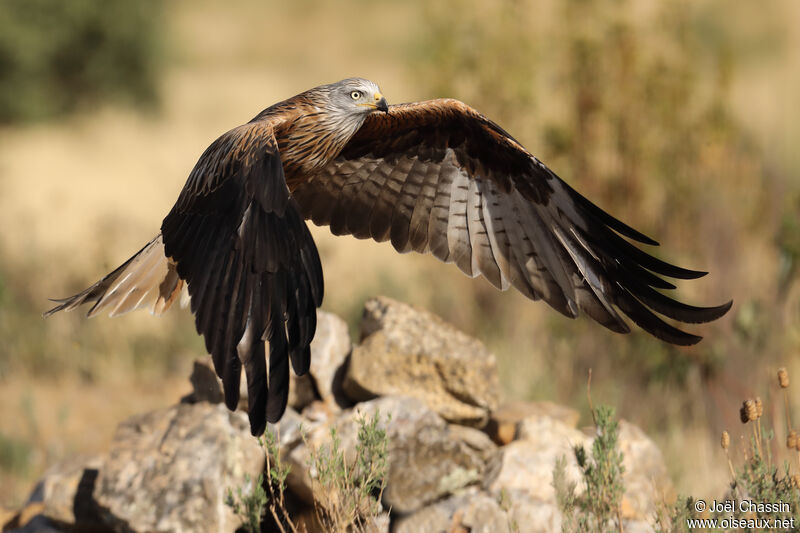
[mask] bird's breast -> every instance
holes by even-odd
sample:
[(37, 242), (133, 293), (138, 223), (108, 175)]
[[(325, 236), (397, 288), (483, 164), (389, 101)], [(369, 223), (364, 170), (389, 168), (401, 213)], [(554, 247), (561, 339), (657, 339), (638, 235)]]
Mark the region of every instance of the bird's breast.
[(325, 166), (337, 156), (355, 132), (360, 124), (352, 125), (343, 121), (336, 121), (322, 114), (315, 113), (301, 117), (289, 124), (285, 128), (278, 132), (277, 139), (285, 176), (290, 192), (307, 177), (316, 173)]

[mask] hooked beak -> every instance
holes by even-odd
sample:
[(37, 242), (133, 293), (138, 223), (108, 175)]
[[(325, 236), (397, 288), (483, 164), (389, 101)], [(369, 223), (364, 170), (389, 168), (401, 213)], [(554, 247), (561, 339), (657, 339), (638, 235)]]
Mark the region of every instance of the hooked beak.
[(386, 113), (389, 109), (387, 99), (380, 93), (375, 93), (375, 108), (378, 110)]

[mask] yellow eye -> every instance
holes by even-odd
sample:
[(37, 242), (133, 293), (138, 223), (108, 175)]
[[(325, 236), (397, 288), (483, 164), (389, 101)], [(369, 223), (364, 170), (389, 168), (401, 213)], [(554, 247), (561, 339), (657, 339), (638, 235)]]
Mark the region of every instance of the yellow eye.
[(360, 91), (352, 91), (351, 94), (350, 93), (352, 99), (357, 100), (361, 98), (362, 94)]

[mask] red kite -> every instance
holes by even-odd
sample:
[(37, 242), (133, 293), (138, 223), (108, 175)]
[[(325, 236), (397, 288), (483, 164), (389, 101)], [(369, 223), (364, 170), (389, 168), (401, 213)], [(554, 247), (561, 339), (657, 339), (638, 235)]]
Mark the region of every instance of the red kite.
[[(512, 286), (532, 300), (542, 299), (566, 316), (575, 317), (582, 311), (610, 330), (622, 333), (630, 331), (620, 312), (651, 334), (671, 344), (692, 345), (701, 339), (667, 323), (654, 313), (685, 323), (706, 323), (726, 314), (732, 302), (716, 307), (694, 307), (669, 298), (655, 289), (676, 288), (660, 276), (691, 280), (706, 274), (665, 263), (634, 246), (628, 239), (649, 245), (659, 244), (603, 211), (571, 188), (499, 126), (461, 101), (445, 99), (389, 106), (375, 83), (354, 77), (312, 89), (265, 109), (249, 122), (222, 135), (203, 152), (157, 236), (129, 260), (83, 292), (60, 301), (46, 315), (94, 301), (89, 317), (103, 311), (113, 316), (147, 305), (155, 315), (168, 309), (186, 282), (196, 323), (224, 386), (226, 406), (236, 409), (242, 365), (245, 369), (249, 396), (248, 408), (252, 434), (262, 434), (266, 423), (279, 420), (287, 405), (290, 363), (299, 376), (307, 372), (310, 362), (309, 346), (316, 329), (316, 310), (323, 300), (323, 277), (318, 253), (304, 219), (330, 226), (332, 233), (390, 242), (398, 252), (429, 252), (442, 261), (455, 263), (468, 276), (482, 275), (501, 291)], [(269, 342), (269, 371), (266, 367), (264, 340)]]

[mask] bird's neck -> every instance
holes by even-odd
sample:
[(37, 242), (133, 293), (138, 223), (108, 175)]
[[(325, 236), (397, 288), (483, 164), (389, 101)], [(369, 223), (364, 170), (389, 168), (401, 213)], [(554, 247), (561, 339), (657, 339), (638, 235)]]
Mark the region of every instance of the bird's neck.
[(342, 115), (315, 107), (297, 108), (293, 115), (289, 117), (275, 130), (287, 183), (290, 190), (303, 178), (320, 170), (336, 157), (365, 120), (363, 115)]

